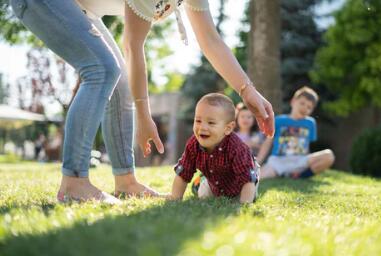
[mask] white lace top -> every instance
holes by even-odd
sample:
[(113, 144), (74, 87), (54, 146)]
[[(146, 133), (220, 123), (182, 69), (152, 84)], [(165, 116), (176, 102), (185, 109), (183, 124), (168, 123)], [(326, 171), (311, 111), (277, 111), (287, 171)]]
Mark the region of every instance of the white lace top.
[(183, 3), (186, 7), (196, 11), (205, 11), (209, 10), (208, 0), (110, 0), (106, 1), (94, 0), (76, 0), (83, 10), (85, 10), (87, 14), (90, 18), (99, 18), (105, 15), (111, 15), (124, 16), (125, 3), (133, 10), (136, 15), (149, 22), (156, 22), (162, 20), (173, 12), (175, 12), (178, 25), (181, 37), (185, 44), (187, 44), (187, 36), (178, 7)]
[(88, 15), (93, 18), (97, 18), (101, 17), (105, 15), (117, 15), (124, 16), (124, 3), (128, 4), (133, 11), (140, 17), (147, 21), (152, 22), (158, 21), (166, 17), (170, 14), (175, 11), (175, 9), (183, 3), (186, 7), (196, 11), (204, 11), (209, 9), (208, 0), (109, 0), (105, 1), (95, 0), (76, 0), (83, 9), (86, 10)]

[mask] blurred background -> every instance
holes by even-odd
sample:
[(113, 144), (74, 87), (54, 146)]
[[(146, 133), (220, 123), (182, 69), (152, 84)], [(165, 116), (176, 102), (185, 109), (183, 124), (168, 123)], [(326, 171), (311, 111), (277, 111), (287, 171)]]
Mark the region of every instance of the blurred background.
[[(317, 91), (321, 101), (313, 114), (318, 124), (318, 141), (312, 145), (312, 151), (331, 147), (337, 157), (334, 168), (381, 177), (381, 172), (381, 51), (381, 1), (374, 0), (209, 0), (211, 11), (219, 31), (259, 90), (273, 105), (276, 114), (288, 112), (290, 99), (294, 91), (306, 84)], [(37, 161), (43, 162), (60, 161), (66, 111), (74, 94), (78, 78), (73, 69), (61, 59), (52, 53), (36, 38), (23, 27), (13, 15), (6, 0), (1, 0), (0, 27), (0, 162)], [(195, 103), (204, 94), (210, 92), (223, 92), (231, 97), (236, 104), (241, 100), (238, 96), (213, 69), (201, 53), (186, 17), (183, 17), (190, 41), (187, 47), (181, 42), (174, 16), (154, 25), (146, 44), (151, 111), (166, 149), (165, 154), (161, 155), (154, 151), (150, 157), (144, 158), (139, 150), (135, 149), (137, 166), (174, 164), (182, 153), (186, 140), (191, 134)], [(92, 166), (109, 161), (99, 129), (92, 155)], [(121, 40), (123, 26), (121, 17), (106, 17), (102, 18), (119, 43)]]

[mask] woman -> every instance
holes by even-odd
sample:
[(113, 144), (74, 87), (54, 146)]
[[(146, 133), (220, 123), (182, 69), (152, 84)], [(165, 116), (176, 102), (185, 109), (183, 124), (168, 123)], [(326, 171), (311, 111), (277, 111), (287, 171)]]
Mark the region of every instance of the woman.
[[(206, 56), (215, 68), (240, 95), (254, 114), (262, 131), (271, 137), (273, 133), (273, 111), (270, 103), (257, 92), (231, 52), (218, 35), (209, 10), (207, 0), (111, 0), (107, 1), (87, 0), (9, 0), (17, 17), (52, 50), (74, 67), (81, 77), (81, 86), (70, 107), (66, 120), (63, 153), (62, 181), (58, 194), (59, 201), (66, 201), (70, 199), (88, 200), (93, 199), (113, 203), (119, 202), (116, 198), (103, 192), (91, 184), (88, 175), (90, 152), (97, 129), (101, 123), (107, 151), (110, 157), (115, 178), (115, 193), (156, 195), (156, 193), (138, 182), (134, 175), (133, 140), (134, 105), (136, 109), (137, 142), (145, 157), (151, 153), (151, 140), (161, 154), (165, 151), (150, 113), (147, 86), (146, 66), (143, 45), (152, 23), (164, 18), (174, 11), (177, 16), (182, 38), (186, 41), (185, 29), (182, 24), (178, 6), (185, 5), (186, 12), (201, 48)], [(124, 15), (125, 22), (124, 37), (125, 63), (115, 42), (99, 17), (106, 15)]]

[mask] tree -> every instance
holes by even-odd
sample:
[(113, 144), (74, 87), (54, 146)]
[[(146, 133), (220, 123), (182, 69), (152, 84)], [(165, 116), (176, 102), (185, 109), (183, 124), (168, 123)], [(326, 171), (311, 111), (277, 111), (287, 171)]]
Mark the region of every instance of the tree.
[(319, 50), (315, 60), (315, 64), (314, 69), (311, 75), (314, 81), (326, 85), (329, 90), (336, 95), (335, 99), (329, 103), (325, 104), (325, 108), (334, 113), (340, 115), (345, 116), (366, 106), (370, 106), (381, 107), (381, 79), (380, 75), (381, 71), (381, 2), (378, 0), (348, 0), (342, 9), (335, 14), (335, 24), (327, 30), (324, 36), (326, 46)]
[[(295, 91), (305, 85), (310, 86), (319, 91), (319, 95), (321, 95), (322, 91), (320, 87), (312, 85), (312, 83), (309, 77), (309, 73), (313, 66), (315, 55), (322, 42), (321, 38), (322, 32), (318, 30), (316, 23), (314, 20), (315, 16), (314, 10), (321, 0), (290, 0), (281, 2), (281, 62), (283, 101), (288, 103)], [(284, 104), (288, 107), (290, 104)]]
[(280, 0), (274, 0), (270, 1), (266, 0), (252, 0), (250, 4), (251, 29), (249, 39), (249, 63), (248, 67), (249, 71), (249, 75), (257, 88), (272, 104), (274, 112), (278, 113), (282, 112), (282, 107), (280, 61)]
[[(317, 5), (325, 0), (288, 0), (286, 1), (281, 1), (280, 10), (281, 22), (280, 41), (281, 75), (282, 83), (281, 87), (282, 95), (282, 111), (286, 113), (289, 109), (288, 103), (296, 89), (300, 88), (303, 85), (309, 85), (318, 91), (320, 98), (324, 99), (329, 98), (331, 94), (321, 85), (317, 84), (313, 84), (309, 76), (309, 73), (313, 66), (315, 55), (318, 49), (322, 44), (322, 31), (319, 30), (315, 21), (316, 16), (315, 11)], [(250, 22), (250, 8), (246, 8), (245, 14), (242, 20), (242, 28), (239, 32), (240, 43), (234, 50), (237, 58), (245, 69), (249, 65), (249, 60), (253, 61), (250, 57), (250, 52), (249, 39), (251, 38), (249, 34)], [(257, 79), (254, 77), (254, 81)]]
[[(68, 104), (71, 97), (71, 88), (70, 79), (68, 79), (67, 64), (61, 59), (49, 53), (46, 48), (38, 48), (34, 47), (29, 50), (27, 54), (28, 59), (27, 64), (28, 75), (18, 78), (16, 82), (16, 87), (17, 87), (19, 107), (23, 109), (27, 109), (30, 111), (44, 114), (47, 106), (53, 103), (57, 103), (61, 105), (63, 109)], [(56, 72), (56, 77), (52, 76)]]

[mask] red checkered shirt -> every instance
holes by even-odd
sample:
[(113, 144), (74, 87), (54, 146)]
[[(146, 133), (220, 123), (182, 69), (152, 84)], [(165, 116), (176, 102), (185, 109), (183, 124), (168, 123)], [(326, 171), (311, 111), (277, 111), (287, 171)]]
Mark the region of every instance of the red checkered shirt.
[(183, 154), (174, 168), (175, 172), (186, 182), (189, 183), (197, 169), (201, 171), (206, 178), (213, 194), (216, 196), (221, 196), (234, 197), (239, 195), (244, 184), (251, 182), (258, 182), (258, 176), (259, 167), (255, 161), (248, 146), (234, 133), (224, 137), (219, 145), (215, 148), (213, 152), (209, 153), (200, 145), (194, 135), (188, 140)]

